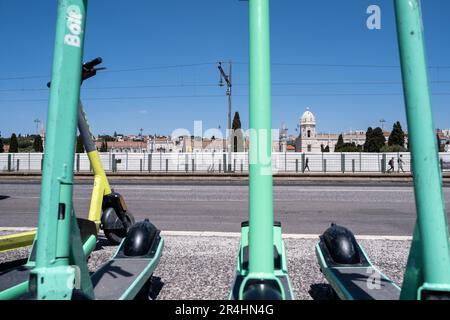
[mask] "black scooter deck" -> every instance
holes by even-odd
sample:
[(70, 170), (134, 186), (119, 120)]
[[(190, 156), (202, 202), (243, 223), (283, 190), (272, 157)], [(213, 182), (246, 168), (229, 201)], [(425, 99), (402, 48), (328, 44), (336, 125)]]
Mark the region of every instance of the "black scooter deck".
[[(98, 300), (111, 300), (134, 299), (150, 280), (157, 265), (158, 265), (164, 243), (163, 239), (159, 235), (159, 231), (155, 227), (153, 236), (149, 237), (154, 241), (146, 254), (141, 256), (133, 256), (125, 255), (125, 239), (122, 243), (113, 259), (102, 265), (91, 277), (92, 282), (94, 289), (95, 298)], [(137, 223), (135, 227), (139, 228)]]
[(29, 268), (23, 264), (18, 266), (12, 266), (6, 270), (0, 272), (0, 292), (8, 289), (18, 285), (24, 282), (28, 281), (29, 275)]
[(393, 281), (388, 278), (373, 266), (366, 254), (350, 230), (344, 227), (332, 224), (330, 228), (325, 231), (315, 249), (321, 271), (339, 298), (350, 300), (399, 300), (401, 290)]
[[(333, 288), (339, 294), (343, 294), (348, 300), (348, 298), (356, 300), (398, 300), (400, 296), (400, 290), (396, 285), (377, 270), (372, 267), (338, 267), (334, 268), (330, 268), (329, 271), (333, 276), (334, 280), (330, 281)], [(326, 277), (330, 280), (330, 277)]]
[(150, 259), (114, 259), (105, 264), (91, 277), (94, 288), (95, 297), (99, 300), (116, 300), (120, 299), (127, 289), (130, 288), (143, 272), (150, 263)]

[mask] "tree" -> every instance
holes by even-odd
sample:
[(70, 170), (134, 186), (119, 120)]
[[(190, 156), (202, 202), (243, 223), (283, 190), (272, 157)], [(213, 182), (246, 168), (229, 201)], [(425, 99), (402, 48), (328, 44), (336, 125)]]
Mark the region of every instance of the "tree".
[(407, 152), (406, 148), (403, 147), (399, 145), (395, 145), (389, 146), (390, 145), (386, 145), (381, 148), (380, 152), (387, 153)]
[(363, 149), (364, 149), (364, 152), (370, 152), (372, 151), (369, 151), (373, 149), (372, 145), (373, 139), (372, 140), (373, 134), (373, 128), (371, 127), (369, 127), (366, 132), (366, 137)]
[(344, 144), (343, 136), (341, 133), (338, 138), (338, 140), (335, 146), (335, 152), (342, 152), (341, 149), (343, 148)]
[(445, 150), (445, 146), (442, 144), (439, 134), (437, 134), (437, 140), (438, 148), (438, 152), (444, 152)]
[(388, 144), (390, 146), (398, 145), (399, 146), (403, 148), (404, 148), (405, 144), (405, 135), (402, 129), (400, 122), (397, 121), (393, 126), (393, 129), (389, 137)]
[(347, 153), (356, 152), (360, 152), (362, 151), (362, 147), (355, 144), (357, 143), (353, 142), (351, 143), (346, 143), (341, 147), (339, 152), (349, 152)]
[(330, 148), (329, 145), (327, 145), (324, 150), (325, 153), (329, 153), (330, 152)]
[(11, 153), (17, 153), (19, 151), (18, 148), (18, 142), (17, 137), (15, 133), (14, 132), (11, 136), (10, 140), (10, 144), (9, 151)]
[(4, 151), (4, 146), (2, 138), (0, 138), (0, 153), (3, 153)]
[(113, 137), (109, 135), (98, 135), (97, 139), (98, 138), (99, 139), (103, 139), (105, 141), (113, 141), (117, 140)]
[(81, 136), (82, 135), (78, 135), (77, 137), (76, 144), (76, 153), (83, 153), (85, 152), (83, 140)]
[(107, 150), (108, 148), (106, 138), (102, 143), (99, 151), (102, 152), (106, 152), (109, 150)]
[(33, 142), (33, 150), (36, 152), (43, 152), (43, 146), (42, 139), (40, 135), (36, 135)]
[(374, 153), (375, 152), (380, 152), (382, 147), (383, 148), (386, 144), (386, 141), (383, 132), (384, 131), (380, 128), (378, 127), (373, 130), (373, 137), (375, 149)]
[(235, 113), (232, 124), (232, 133), (231, 131), (232, 137), (232, 148), (233, 152), (239, 152), (243, 151), (243, 133), (241, 127), (241, 123), (240, 119), (239, 112), (235, 112)]
[(378, 127), (374, 129), (370, 126), (366, 132), (366, 140), (363, 148), (364, 152), (368, 152), (375, 153), (380, 152), (381, 148), (385, 146), (385, 138), (382, 129)]
[(239, 112), (235, 112), (235, 113), (232, 124), (232, 129), (234, 130), (241, 129), (241, 123), (240, 119)]
[(34, 139), (31, 139), (23, 138), (18, 137), (18, 148), (20, 153), (20, 151), (24, 152), (28, 152), (32, 150), (33, 150), (33, 145)]

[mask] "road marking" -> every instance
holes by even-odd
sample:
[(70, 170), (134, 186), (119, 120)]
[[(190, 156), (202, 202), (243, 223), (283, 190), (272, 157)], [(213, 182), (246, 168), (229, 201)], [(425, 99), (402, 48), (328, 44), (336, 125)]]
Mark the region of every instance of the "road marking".
[(36, 227), (0, 227), (0, 231), (9, 231), (14, 232), (29, 231), (33, 231), (37, 229)]
[[(232, 232), (214, 232), (192, 231), (162, 231), (161, 234), (167, 236), (207, 237), (217, 237), (234, 238), (238, 238), (242, 235), (240, 233)], [(357, 240), (382, 240), (401, 241), (405, 241), (412, 240), (412, 236), (392, 236), (390, 235), (386, 236), (366, 235), (356, 236)], [(310, 240), (319, 240), (319, 234), (284, 234), (282, 238), (287, 239)]]
[[(7, 199), (40, 199), (40, 197), (38, 196), (11, 196), (11, 197)], [(91, 197), (85, 197), (87, 198), (79, 197), (73, 197), (73, 200), (91, 200)]]
[[(235, 238), (239, 238), (241, 235), (241, 233), (235, 232), (221, 232), (199, 231), (161, 231), (162, 236), (174, 236), (197, 237), (212, 237)], [(367, 235), (360, 235), (355, 237), (359, 240), (382, 240), (401, 241), (405, 241), (412, 240), (412, 236), (397, 236), (389, 235), (385, 236)], [(319, 234), (284, 234), (282, 238), (287, 239), (312, 240), (319, 240)], [(3, 231), (19, 232), (22, 231), (32, 231), (36, 229), (35, 227), (0, 227), (0, 232)]]
[(393, 193), (393, 194), (401, 192), (402, 193), (413, 193), (413, 188), (407, 189), (382, 189), (374, 188), (370, 189), (362, 187), (363, 188), (355, 189), (346, 189), (342, 188), (330, 189), (314, 189), (310, 188), (300, 189), (295, 189), (291, 191), (302, 192), (318, 192), (316, 193), (325, 192), (362, 192), (366, 193), (371, 192), (383, 192)]
[[(120, 185), (116, 186), (112, 185), (112, 189), (119, 190), (134, 190), (141, 191), (145, 190), (156, 191), (192, 191), (193, 189), (192, 187), (188, 187), (182, 188), (178, 187), (178, 188), (165, 187), (153, 186), (155, 187), (147, 186), (148, 187), (142, 186), (143, 187), (137, 186), (128, 186), (130, 187)], [(75, 188), (82, 189), (92, 189), (92, 186), (88, 185), (76, 185), (75, 183)]]

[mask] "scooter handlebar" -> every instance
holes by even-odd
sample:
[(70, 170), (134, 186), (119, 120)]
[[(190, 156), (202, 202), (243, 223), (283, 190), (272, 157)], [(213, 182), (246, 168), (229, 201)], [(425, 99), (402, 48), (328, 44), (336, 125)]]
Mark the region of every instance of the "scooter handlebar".
[(102, 58), (100, 57), (98, 57), (90, 61), (83, 64), (83, 68), (90, 69), (91, 69), (98, 65), (102, 63)]
[[(96, 75), (97, 69), (94, 67), (102, 63), (102, 58), (100, 57), (98, 57), (94, 59), (83, 64), (82, 67), (82, 81), (83, 81), (95, 75)], [(51, 84), (51, 82), (48, 82), (47, 85), (48, 88), (50, 88)], [(101, 68), (97, 70), (102, 70), (105, 68)]]

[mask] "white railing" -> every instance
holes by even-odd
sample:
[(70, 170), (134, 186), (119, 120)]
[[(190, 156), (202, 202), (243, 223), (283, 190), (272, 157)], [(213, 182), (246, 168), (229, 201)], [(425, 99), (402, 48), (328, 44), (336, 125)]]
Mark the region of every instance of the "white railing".
[[(219, 152), (209, 153), (99, 153), (104, 169), (108, 172), (143, 172), (166, 173), (221, 173), (231, 171), (237, 173), (248, 173), (248, 153), (232, 153), (230, 160), (228, 153)], [(307, 162), (311, 172), (318, 172), (337, 173), (341, 172), (352, 173), (378, 173), (386, 172), (389, 167), (387, 162), (394, 157), (395, 171), (399, 170), (397, 159), (402, 155), (404, 172), (410, 172), (411, 155), (408, 153), (289, 153), (273, 153), (272, 158), (274, 173), (302, 173), (305, 169)], [(43, 153), (0, 153), (0, 172), (38, 172), (42, 171)], [(74, 172), (88, 172), (92, 170), (86, 153), (75, 154)], [(440, 157), (443, 170), (450, 170), (450, 153), (441, 153)]]

